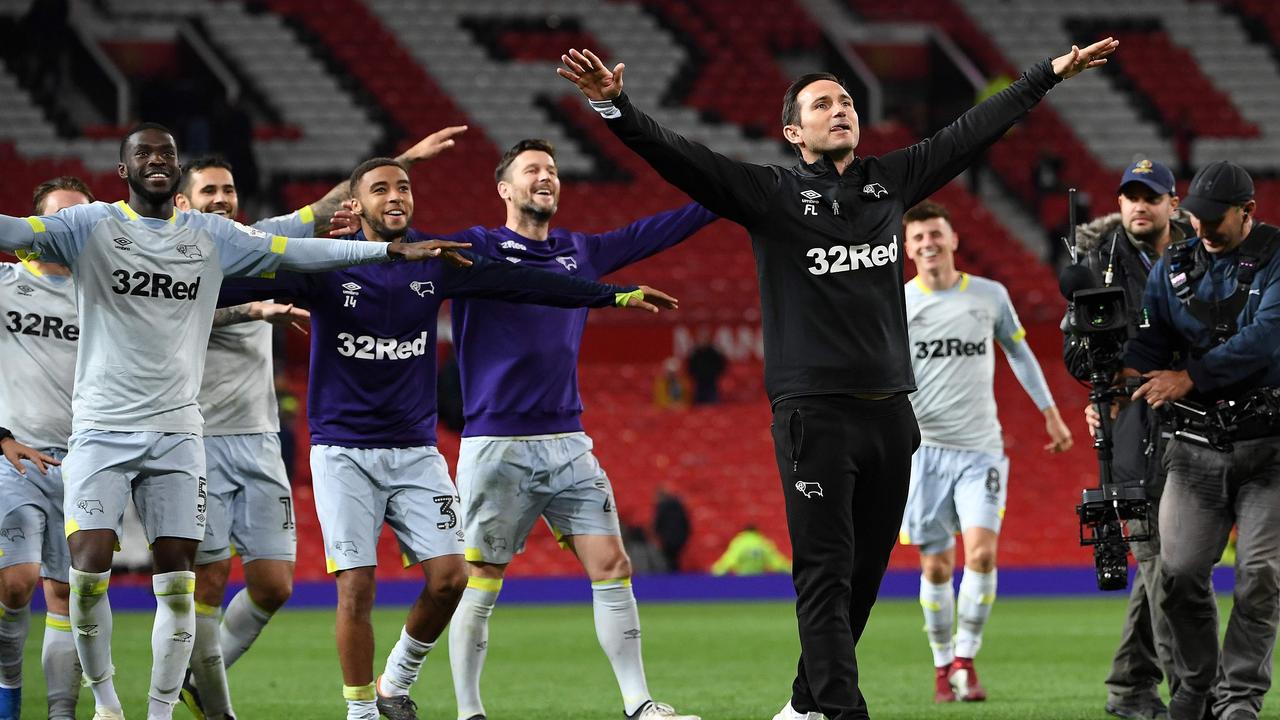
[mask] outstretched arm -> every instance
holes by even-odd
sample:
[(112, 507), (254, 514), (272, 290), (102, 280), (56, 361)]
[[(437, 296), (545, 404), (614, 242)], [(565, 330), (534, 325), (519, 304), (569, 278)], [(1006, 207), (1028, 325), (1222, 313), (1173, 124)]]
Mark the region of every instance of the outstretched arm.
[(502, 262), (478, 255), (473, 255), (474, 264), (467, 268), (448, 267), (442, 275), (442, 295), (454, 297), (479, 297), (531, 304), (538, 304), (569, 308), (618, 306), (638, 309), (656, 313), (661, 309), (676, 309), (678, 301), (669, 295), (645, 286), (623, 286), (599, 283), (564, 275)]
[(622, 90), (622, 76), (626, 66), (620, 62), (610, 71), (591, 50), (571, 50), (560, 58), (566, 67), (556, 69), (558, 74), (576, 85), (608, 123), (610, 130), (654, 168), (662, 177), (714, 213), (744, 225), (754, 224), (766, 214), (779, 181), (777, 171), (765, 166), (742, 162), (725, 157), (662, 126), (632, 105)]
[(111, 213), (110, 206), (101, 202), (65, 208), (52, 215), (23, 217), (0, 216), (0, 251), (14, 252), (24, 259), (39, 259), (74, 266), (89, 230), (95, 223)]
[(1029, 68), (1017, 81), (969, 110), (928, 140), (885, 155), (881, 158), (885, 165), (900, 178), (905, 205), (910, 206), (929, 196), (967, 168), (982, 151), (1000, 139), (1007, 130), (1026, 115), (1054, 85), (1086, 70), (1102, 66), (1119, 45), (1114, 38), (1106, 38), (1084, 48), (1073, 46), (1071, 51), (1051, 60), (1047, 59)]
[(682, 207), (637, 220), (621, 228), (594, 237), (596, 258), (595, 263), (602, 276), (679, 244), (719, 217), (696, 203), (691, 203)]
[(36, 232), (32, 225), (24, 218), (0, 215), (0, 251), (15, 252), (29, 250), (35, 241)]
[(229, 307), (216, 308), (213, 318), (212, 327), (219, 327), (256, 321), (263, 321), (278, 325), (291, 325), (305, 332), (299, 323), (308, 322), (310, 317), (309, 311), (291, 304), (281, 304), (269, 301), (253, 301)]
[(196, 214), (188, 222), (201, 223), (218, 245), (218, 255), (224, 274), (230, 277), (272, 277), (278, 269), (307, 273), (322, 272), (358, 265), (403, 260), (411, 261), (444, 258), (455, 263), (466, 263), (465, 259), (452, 254), (453, 249), (469, 247), (467, 243), (438, 240), (411, 243), (354, 241), (319, 238), (288, 238), (245, 226), (211, 214)]

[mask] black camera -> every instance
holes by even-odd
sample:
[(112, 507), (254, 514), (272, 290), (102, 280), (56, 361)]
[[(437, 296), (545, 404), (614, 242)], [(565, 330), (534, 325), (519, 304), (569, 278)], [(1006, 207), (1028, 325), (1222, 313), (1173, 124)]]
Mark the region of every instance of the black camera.
[(1130, 315), (1124, 289), (1117, 287), (1097, 287), (1093, 273), (1084, 265), (1071, 265), (1062, 274), (1059, 287), (1069, 303), (1064, 330), (1066, 337), (1064, 360), (1072, 376), (1091, 385), (1089, 399), (1102, 421), (1093, 442), (1099, 465), (1099, 487), (1083, 490), (1081, 503), (1076, 509), (1080, 525), (1079, 536), (1081, 545), (1093, 547), (1097, 583), (1100, 590), (1120, 590), (1127, 586), (1128, 543), (1150, 539), (1149, 530), (1139, 533), (1129, 532), (1129, 521), (1145, 521), (1143, 527), (1150, 528), (1150, 503), (1143, 487), (1115, 484), (1112, 475), (1112, 423), (1109, 410), (1115, 399), (1132, 394), (1143, 380), (1135, 377), (1120, 387), (1113, 387), (1115, 376), (1123, 367), (1124, 346), (1129, 337)]
[(1124, 290), (1116, 287), (1089, 287), (1072, 291), (1066, 279), (1075, 274), (1072, 269), (1078, 269), (1088, 273), (1088, 269), (1077, 265), (1064, 272), (1063, 291), (1069, 302), (1066, 326), (1067, 338), (1066, 360), (1069, 373), (1078, 380), (1092, 383), (1099, 374), (1107, 374), (1106, 382), (1109, 386), (1112, 377), (1123, 367), (1123, 348), (1128, 336), (1129, 315)]

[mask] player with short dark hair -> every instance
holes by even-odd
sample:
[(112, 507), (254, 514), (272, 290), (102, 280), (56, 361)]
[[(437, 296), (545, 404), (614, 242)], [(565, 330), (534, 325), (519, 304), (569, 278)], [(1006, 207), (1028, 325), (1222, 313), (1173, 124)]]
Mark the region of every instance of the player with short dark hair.
[(1061, 80), (1102, 63), (1117, 45), (1109, 39), (1036, 64), (1007, 88), (974, 107), (929, 140), (879, 157), (857, 157), (859, 126), (853, 99), (841, 84), (829, 78), (801, 78), (786, 92), (798, 110), (783, 129), (785, 139), (800, 150), (801, 161), (794, 167), (764, 166), (730, 159), (663, 127), (633, 105), (622, 89), (623, 64), (610, 69), (593, 53), (569, 50), (558, 73), (578, 87), (616, 135), (666, 179), (718, 215), (742, 224), (751, 233), (760, 282), (765, 354), (765, 383), (774, 414), (773, 436), (794, 553), (793, 568), (801, 651), (791, 698), (778, 717), (853, 720), (869, 717), (859, 686), (855, 649), (875, 600), (900, 523), (918, 431), (907, 394), (915, 390), (909, 355), (899, 236), (902, 213), (958, 175)]
[(72, 206), (50, 216), (0, 217), (0, 250), (28, 252), (27, 258), (68, 264), (74, 277), (81, 328), (74, 389), (72, 430), (65, 470), (64, 514), (71, 553), (71, 621), (85, 676), (94, 693), (98, 720), (111, 720), (123, 716), (112, 678), (110, 608), (106, 600), (117, 530), (131, 492), (138, 507), (152, 547), (157, 614), (153, 637), (153, 667), (148, 714), (153, 718), (170, 718), (189, 657), (194, 628), (192, 559), (205, 530), (204, 460), (201, 417), (196, 400), (218, 287), (225, 276), (272, 274), (279, 268), (314, 272), (356, 264), (434, 258), (452, 244), (363, 244), (321, 239), (294, 240), (257, 231), (209, 214), (177, 212), (172, 202), (180, 174), (177, 143), (165, 128), (150, 123), (125, 133), (117, 173), (129, 185), (129, 201)]
[[(623, 544), (611, 483), (592, 453), (593, 443), (583, 430), (576, 369), (588, 310), (511, 304), (500, 299), (465, 298), (453, 301), (453, 335), (462, 378), (465, 419), (456, 479), (466, 522), (469, 581), (450, 629), (450, 659), (460, 719), (485, 718), (478, 688), (488, 645), (488, 619), (495, 606), (505, 572), (540, 516), (549, 525), (563, 547), (575, 553), (591, 582), (597, 636), (617, 678), (627, 718), (692, 718), (653, 700), (646, 682), (641, 650), (639, 615), (631, 585), (632, 568)], [(681, 243), (717, 217), (694, 203), (604, 233), (582, 233), (550, 228), (562, 191), (551, 142), (525, 138), (506, 151), (495, 169), (497, 191), (505, 206), (506, 224), (496, 228), (475, 227), (446, 237), (471, 244), (477, 254), (570, 277), (594, 280)]]
[[(303, 312), (281, 304), (255, 303), (216, 310), (198, 402), (202, 409), (209, 484), (206, 534), (195, 560), (197, 625), (189, 674), (181, 699), (198, 716), (219, 717), (233, 713), (225, 672), (248, 650), (269, 621), (291, 596), (296, 540), (293, 501), (278, 439), (279, 422), (272, 356), (272, 327), (250, 319), (264, 319), (284, 324)], [(240, 200), (231, 164), (217, 155), (186, 161), (176, 203), (178, 209), (212, 213), (232, 219), (238, 216)], [(316, 236), (327, 232), (332, 211), (345, 195), (350, 184), (345, 179), (319, 200), (286, 215), (259, 221), (253, 227), (276, 236)], [(421, 140), (397, 159), (407, 166), (430, 159), (453, 143), (451, 139), (466, 127), (446, 128)], [(243, 562), (246, 586), (233, 597), (224, 614), (221, 610), (234, 552)]]
[[(934, 661), (935, 702), (986, 700), (986, 693), (973, 666), (997, 592), (996, 549), (1008, 491), (1008, 464), (994, 396), (994, 347), (998, 342), (1021, 385), (1043, 414), (1051, 452), (1063, 452), (1072, 446), (1071, 434), (1060, 415), (1005, 287), (996, 281), (959, 271), (954, 260), (959, 241), (946, 207), (928, 200), (909, 209), (903, 218), (904, 252), (915, 264), (918, 275), (904, 286), (912, 366), (918, 389), (910, 397), (922, 438), (912, 460), (910, 484), (900, 542), (920, 546), (921, 574), (919, 595)], [(963, 534), (965, 566), (957, 600), (953, 584), (956, 533)]]
[[(667, 308), (675, 306), (671, 297), (645, 287), (603, 285), (468, 253), (455, 259), (470, 266), (402, 264), (308, 276), (282, 273), (272, 282), (240, 281), (223, 302), (280, 295), (307, 301), (311, 309), (312, 339), (308, 411), (312, 439), (311, 460), (316, 509), (324, 539), (327, 569), (336, 575), (338, 589), (337, 640), (349, 720), (376, 720), (379, 713), (393, 720), (417, 719), (417, 709), (408, 694), (427, 655), (446, 626), (466, 585), (464, 520), (446, 464), (436, 448), (436, 331), (439, 306), (447, 298), (486, 298), (569, 307), (625, 306), (657, 311), (645, 298)], [(374, 639), (370, 616), (374, 596), (377, 537), (384, 523), (392, 527), (407, 564), (420, 564), (426, 580), (380, 676), (373, 676)], [(358, 239), (422, 238), (410, 225), (415, 204), (408, 172), (393, 159), (377, 158), (361, 164), (353, 174), (353, 211), (362, 223)]]

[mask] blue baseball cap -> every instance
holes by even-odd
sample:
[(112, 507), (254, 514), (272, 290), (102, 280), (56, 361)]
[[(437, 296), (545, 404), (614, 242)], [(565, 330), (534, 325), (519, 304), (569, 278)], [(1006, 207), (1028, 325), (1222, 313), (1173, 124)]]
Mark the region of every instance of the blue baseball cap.
[(1146, 159), (1141, 159), (1128, 167), (1122, 177), (1118, 190), (1122, 190), (1124, 186), (1132, 182), (1139, 182), (1158, 194), (1176, 195), (1176, 184), (1174, 174), (1166, 165)]

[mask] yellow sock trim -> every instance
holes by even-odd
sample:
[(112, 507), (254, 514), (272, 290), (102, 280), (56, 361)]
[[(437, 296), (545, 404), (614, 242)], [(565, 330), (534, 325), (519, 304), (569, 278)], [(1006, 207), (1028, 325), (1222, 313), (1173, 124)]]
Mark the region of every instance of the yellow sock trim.
[(311, 205), (306, 205), (298, 210), (299, 220), (306, 224), (314, 223), (315, 217), (314, 211)]
[(933, 601), (928, 601), (921, 599), (920, 604), (924, 609), (932, 611), (937, 612), (941, 610), (941, 603)]
[(629, 587), (632, 585), (632, 581), (631, 577), (624, 577), (622, 578), (608, 579), (591, 582), (593, 588), (608, 585), (617, 584), (624, 587)]
[(49, 615), (46, 615), (45, 620), (46, 627), (53, 630), (65, 632), (71, 632), (71, 624), (69, 620), (58, 620)]
[(503, 583), (503, 578), (486, 578), (473, 576), (468, 578), (467, 587), (489, 592), (499, 592)]
[(196, 601), (194, 604), (194, 611), (196, 615), (208, 617), (216, 617), (220, 611), (220, 607), (215, 605), (210, 605)]
[(70, 592), (83, 596), (98, 596), (106, 593), (109, 583), (109, 578), (95, 582), (92, 587), (85, 590), (79, 589), (75, 583), (71, 584)]
[(176, 582), (171, 585), (172, 589), (167, 591), (153, 593), (158, 597), (161, 597), (194, 593), (195, 585), (195, 578), (188, 578), (181, 581), (180, 583)]
[(371, 701), (376, 699), (375, 683), (369, 683), (368, 685), (360, 686), (343, 686), (343, 695), (346, 700), (351, 701)]

